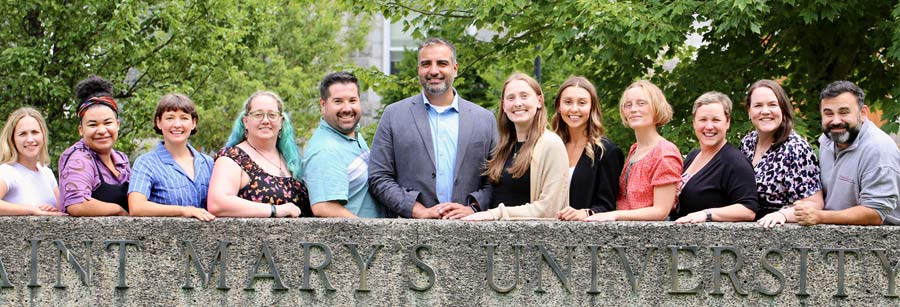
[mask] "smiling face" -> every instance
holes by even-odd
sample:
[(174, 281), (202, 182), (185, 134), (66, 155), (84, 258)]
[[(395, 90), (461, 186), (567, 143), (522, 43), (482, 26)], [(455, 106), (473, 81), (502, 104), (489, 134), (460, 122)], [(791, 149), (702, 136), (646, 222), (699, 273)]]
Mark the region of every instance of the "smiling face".
[(751, 122), (760, 135), (772, 135), (778, 130), (782, 123), (783, 117), (777, 96), (771, 88), (763, 87), (754, 89), (750, 96), (750, 104), (748, 112)]
[(625, 100), (622, 106), (622, 112), (629, 127), (633, 129), (647, 127), (653, 127), (656, 125), (654, 121), (654, 111), (649, 101), (649, 99), (642, 88), (638, 87), (632, 87), (625, 92)]
[(452, 51), (448, 46), (440, 44), (433, 44), (424, 47), (420, 50), (418, 60), (418, 72), (419, 80), (426, 94), (432, 96), (436, 96), (444, 94), (451, 88), (458, 71), (458, 64), (454, 62)]
[(37, 160), (42, 152), (44, 144), (44, 134), (39, 123), (34, 117), (26, 116), (19, 120), (15, 127), (13, 134), (13, 139), (18, 155), (18, 159), (20, 162), (24, 160), (34, 161)]
[(278, 105), (278, 101), (268, 95), (257, 95), (249, 104), (249, 110), (243, 118), (243, 123), (247, 130), (247, 138), (268, 139), (277, 139), (281, 129), (283, 117)]
[(168, 144), (185, 144), (191, 134), (192, 130), (196, 127), (197, 122), (190, 114), (180, 110), (176, 110), (172, 111), (166, 111), (162, 113), (160, 117), (156, 118), (155, 126), (162, 132), (164, 142)]
[(110, 108), (104, 105), (95, 105), (87, 109), (84, 113), (78, 129), (86, 145), (98, 153), (102, 154), (106, 154), (110, 153), (118, 135), (119, 123), (115, 112)]
[(696, 136), (701, 146), (701, 149), (710, 149), (717, 148), (724, 144), (726, 135), (730, 125), (730, 121), (726, 115), (724, 110), (724, 106), (720, 103), (710, 103), (698, 107), (694, 115), (693, 124)]
[(586, 89), (574, 86), (572, 86), (563, 90), (560, 96), (559, 104), (557, 111), (560, 115), (562, 119), (570, 129), (586, 129), (588, 121), (590, 121), (591, 103), (591, 98), (590, 94)]
[(868, 117), (868, 107), (864, 106), (860, 110), (856, 96), (850, 92), (845, 92), (835, 97), (822, 99), (821, 104), (822, 128), (825, 135), (834, 141), (839, 148), (845, 148), (851, 144), (859, 134), (860, 127), (863, 122), (863, 117)]
[(321, 113), (326, 122), (334, 129), (346, 135), (351, 136), (355, 133), (355, 129), (361, 117), (361, 105), (357, 85), (350, 82), (343, 83), (339, 82), (333, 84), (328, 87), (329, 97), (324, 100), (320, 100)]
[(543, 103), (543, 97), (537, 94), (534, 89), (522, 80), (512, 80), (506, 86), (504, 90), (504, 96), (502, 102), (502, 108), (508, 119), (518, 127), (529, 127)]

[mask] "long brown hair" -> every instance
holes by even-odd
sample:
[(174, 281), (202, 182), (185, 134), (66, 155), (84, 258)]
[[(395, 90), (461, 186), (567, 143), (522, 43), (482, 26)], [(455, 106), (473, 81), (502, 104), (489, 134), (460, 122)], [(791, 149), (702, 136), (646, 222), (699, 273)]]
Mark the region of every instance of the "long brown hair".
[(604, 136), (605, 132), (602, 122), (602, 115), (596, 90), (592, 83), (587, 79), (581, 76), (572, 76), (565, 81), (560, 87), (555, 98), (554, 103), (556, 111), (550, 122), (551, 129), (561, 137), (564, 143), (569, 143), (573, 137), (569, 133), (568, 127), (559, 111), (563, 91), (568, 88), (572, 87), (585, 89), (589, 93), (591, 106), (586, 128), (584, 133), (588, 140), (584, 150), (586, 155), (593, 161), (596, 160), (591, 144), (596, 145), (601, 149), (598, 158), (602, 158), (605, 148), (601, 141)]
[[(499, 144), (496, 148), (492, 158), (487, 161), (485, 174), (491, 183), (498, 183), (502, 175), (502, 171), (507, 159), (511, 155), (517, 140), (515, 125), (507, 116), (503, 110), (504, 99), (507, 87), (510, 82), (518, 80), (523, 81), (531, 87), (537, 95), (539, 100), (543, 103), (543, 93), (538, 82), (528, 75), (521, 73), (513, 73), (504, 83), (501, 95), (501, 104), (498, 116)], [(513, 164), (508, 170), (513, 178), (519, 178), (529, 169), (532, 155), (534, 148), (547, 126), (547, 112), (541, 103), (536, 112), (526, 136), (526, 141), (520, 149)]]
[(783, 88), (775, 81), (767, 79), (762, 79), (753, 83), (748, 90), (745, 102), (745, 106), (749, 114), (749, 111), (751, 104), (750, 98), (754, 90), (764, 87), (772, 90), (776, 97), (782, 116), (782, 121), (778, 128), (773, 135), (773, 146), (778, 146), (786, 141), (793, 130), (793, 109), (791, 102)]

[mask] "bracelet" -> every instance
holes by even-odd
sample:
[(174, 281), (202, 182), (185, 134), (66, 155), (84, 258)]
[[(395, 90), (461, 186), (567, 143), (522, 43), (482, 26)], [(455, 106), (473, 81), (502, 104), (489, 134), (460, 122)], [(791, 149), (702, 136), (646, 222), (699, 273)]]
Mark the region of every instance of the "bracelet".
[(271, 213), (270, 217), (275, 218), (277, 214), (276, 207), (275, 205), (271, 205)]
[(782, 212), (780, 211), (782, 210), (776, 210), (778, 211), (774, 211), (780, 214), (784, 217), (785, 221), (787, 221), (787, 216)]
[(592, 209), (588, 208), (584, 209), (582, 209), (586, 212), (587, 216), (591, 216), (595, 214), (595, 213)]

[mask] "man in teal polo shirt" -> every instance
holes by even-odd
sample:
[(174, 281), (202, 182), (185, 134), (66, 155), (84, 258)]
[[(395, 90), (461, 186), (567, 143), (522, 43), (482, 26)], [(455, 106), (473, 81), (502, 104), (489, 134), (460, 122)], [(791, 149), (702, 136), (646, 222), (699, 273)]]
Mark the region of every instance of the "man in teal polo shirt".
[(318, 217), (375, 218), (386, 217), (385, 207), (376, 202), (369, 192), (367, 180), (368, 172), (369, 147), (357, 128), (361, 113), (358, 80), (354, 75), (346, 72), (335, 72), (327, 75), (320, 85), (320, 105), (322, 117), (318, 127), (307, 144), (303, 161), (304, 177), (308, 188), (313, 214)]

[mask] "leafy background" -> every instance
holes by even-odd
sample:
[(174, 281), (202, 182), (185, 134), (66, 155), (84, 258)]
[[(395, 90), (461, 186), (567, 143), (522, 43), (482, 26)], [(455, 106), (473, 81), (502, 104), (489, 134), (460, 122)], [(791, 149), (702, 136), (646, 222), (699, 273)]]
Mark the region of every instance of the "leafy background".
[[(160, 96), (170, 92), (183, 92), (193, 98), (199, 107), (201, 132), (191, 138), (194, 145), (209, 152), (221, 147), (244, 99), (255, 91), (265, 89), (282, 94), (301, 144), (312, 132), (318, 121), (318, 82), (328, 71), (349, 70), (359, 75), (364, 87), (376, 91), (386, 104), (419, 92), (414, 51), (405, 53), (397, 75), (386, 75), (374, 67), (356, 67), (349, 58), (363, 48), (374, 14), (401, 21), (416, 41), (433, 35), (456, 42), (461, 72), (454, 85), (463, 97), (496, 111), (501, 84), (512, 71), (534, 72), (539, 57), (541, 79), (547, 102), (555, 98), (557, 86), (570, 75), (585, 75), (597, 85), (609, 137), (623, 147), (633, 142), (633, 135), (621, 125), (616, 106), (625, 85), (644, 77), (661, 86), (676, 112), (674, 120), (661, 131), (685, 152), (696, 146), (690, 123), (691, 104), (703, 91), (723, 91), (736, 102), (729, 138), (733, 143), (752, 128), (742, 106), (747, 86), (759, 78), (779, 79), (793, 99), (798, 116), (797, 130), (811, 141), (819, 132), (818, 92), (832, 80), (851, 79), (867, 91), (867, 103), (889, 120), (881, 129), (897, 132), (900, 108), (900, 5), (895, 1), (841, 1), (795, 0), (773, 1), (595, 1), (589, 0), (555, 1), (374, 0), (366, 1), (340, 0), (330, 2), (273, 0), (143, 1), (4, 1), (0, 2), (0, 116), (26, 104), (44, 111), (51, 130), (50, 152), (54, 157), (78, 139), (73, 85), (91, 73), (113, 80), (123, 122), (117, 149), (133, 155), (153, 144), (152, 112)], [(374, 131), (374, 124), (362, 129), (368, 136)]]

